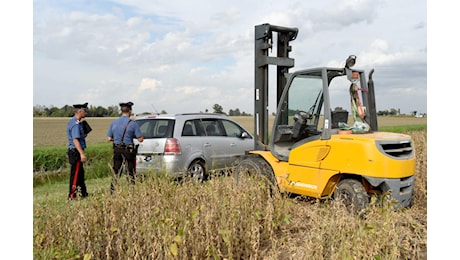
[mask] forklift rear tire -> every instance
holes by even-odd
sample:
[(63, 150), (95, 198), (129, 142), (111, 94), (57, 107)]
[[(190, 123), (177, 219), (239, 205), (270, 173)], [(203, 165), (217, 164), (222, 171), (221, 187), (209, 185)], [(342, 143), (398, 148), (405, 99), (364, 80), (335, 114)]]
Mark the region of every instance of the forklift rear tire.
[(352, 179), (342, 179), (339, 183), (334, 192), (333, 196), (334, 200), (342, 201), (349, 210), (356, 212), (358, 212), (368, 207), (369, 203), (369, 197), (366, 191), (363, 186), (358, 180)]

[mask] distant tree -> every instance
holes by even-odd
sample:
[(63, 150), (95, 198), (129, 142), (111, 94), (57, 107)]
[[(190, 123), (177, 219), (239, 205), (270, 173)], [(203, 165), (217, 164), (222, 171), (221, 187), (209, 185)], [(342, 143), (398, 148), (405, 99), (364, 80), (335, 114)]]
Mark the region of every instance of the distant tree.
[(40, 105), (35, 105), (33, 108), (33, 116), (36, 117), (44, 117), (48, 116), (46, 114), (45, 108), (47, 107)]
[(242, 114), (239, 109), (239, 108), (234, 109), (236, 110), (230, 109), (228, 115), (231, 116), (241, 116)]
[(252, 115), (243, 111), (241, 114), (241, 116), (252, 116)]
[(88, 117), (101, 117), (108, 116), (107, 109), (101, 106), (96, 106), (98, 107), (93, 106), (90, 106), (89, 110), (88, 108)]
[(74, 115), (75, 111), (74, 107), (69, 105), (66, 105), (60, 109), (63, 110), (63, 116), (66, 117), (72, 117)]
[(390, 110), (390, 115), (397, 115), (398, 114), (398, 110), (397, 110), (393, 108)]
[(334, 111), (344, 111), (346, 110), (341, 107), (335, 107)]
[(417, 112), (418, 111), (412, 111), (411, 114), (412, 116), (416, 116)]
[(49, 108), (45, 108), (45, 109), (47, 116), (54, 116), (52, 117), (57, 116), (57, 117), (61, 116), (59, 112), (59, 108), (52, 106), (52, 107), (48, 109)]
[(120, 115), (120, 113), (119, 106), (109, 106), (107, 109), (107, 116), (110, 117), (116, 117)]
[(59, 109), (55, 108), (57, 109), (53, 109), (53, 111), (50, 116), (53, 117), (64, 117), (68, 115), (66, 115), (64, 110)]
[(218, 104), (214, 104), (212, 108), (213, 108), (214, 112), (214, 113), (223, 114), (224, 114), (223, 109), (223, 107), (222, 106)]
[(379, 116), (387, 116), (389, 114), (388, 110), (383, 110), (385, 111), (378, 111), (377, 114)]
[(392, 109), (391, 108), (389, 112), (388, 110), (378, 111), (377, 114), (379, 116), (383, 116), (394, 115), (398, 115), (398, 110), (393, 108)]
[(159, 113), (163, 114), (167, 114), (167, 111), (165, 110), (163, 110)]

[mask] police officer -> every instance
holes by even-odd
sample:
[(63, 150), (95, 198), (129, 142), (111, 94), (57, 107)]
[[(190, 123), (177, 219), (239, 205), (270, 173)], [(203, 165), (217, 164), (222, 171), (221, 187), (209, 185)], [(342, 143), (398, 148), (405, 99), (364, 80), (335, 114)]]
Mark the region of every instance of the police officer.
[(111, 122), (110, 126), (107, 133), (107, 139), (109, 142), (113, 142), (113, 169), (115, 174), (113, 175), (111, 185), (111, 193), (113, 193), (118, 180), (121, 176), (120, 168), (125, 160), (128, 166), (129, 177), (130, 183), (135, 184), (135, 166), (137, 149), (134, 145), (133, 139), (136, 138), (139, 142), (143, 142), (144, 138), (138, 124), (134, 121), (130, 119), (132, 112), (132, 106), (135, 105), (131, 102), (119, 103), (121, 109), (122, 115), (117, 119)]
[(81, 120), (86, 117), (87, 113), (87, 108), (88, 102), (83, 104), (77, 104), (73, 105), (75, 112), (74, 116), (70, 120), (67, 125), (68, 150), (67, 153), (69, 162), (71, 165), (70, 180), (69, 189), (68, 200), (75, 200), (77, 191), (78, 187), (83, 198), (88, 196), (85, 180), (85, 173), (83, 165), (87, 160), (84, 150), (86, 147), (86, 140), (85, 140), (87, 133), (85, 133), (82, 122)]

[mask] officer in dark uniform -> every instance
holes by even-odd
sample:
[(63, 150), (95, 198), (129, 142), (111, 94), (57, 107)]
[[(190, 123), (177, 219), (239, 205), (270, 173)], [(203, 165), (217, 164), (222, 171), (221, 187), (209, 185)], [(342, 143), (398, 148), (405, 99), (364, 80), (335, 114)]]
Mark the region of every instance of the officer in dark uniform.
[(76, 104), (72, 106), (75, 108), (75, 114), (70, 120), (67, 125), (68, 150), (67, 152), (69, 163), (71, 164), (71, 168), (69, 190), (68, 199), (72, 200), (76, 198), (76, 194), (79, 188), (82, 197), (87, 197), (88, 195), (86, 186), (85, 181), (85, 173), (83, 165), (87, 160), (84, 150), (86, 147), (86, 141), (85, 139), (87, 134), (84, 129), (83, 124), (81, 120), (86, 117), (87, 113), (87, 108), (88, 102), (83, 104)]
[(131, 183), (135, 184), (135, 175), (137, 147), (134, 146), (133, 138), (136, 138), (139, 142), (143, 142), (144, 138), (138, 124), (134, 121), (130, 119), (132, 112), (132, 106), (134, 105), (131, 101), (126, 103), (120, 103), (122, 115), (117, 119), (111, 122), (110, 126), (107, 133), (107, 139), (109, 142), (113, 142), (113, 169), (115, 174), (113, 175), (111, 185), (111, 193), (113, 193), (118, 180), (121, 176), (120, 168), (125, 160), (128, 166), (129, 178)]

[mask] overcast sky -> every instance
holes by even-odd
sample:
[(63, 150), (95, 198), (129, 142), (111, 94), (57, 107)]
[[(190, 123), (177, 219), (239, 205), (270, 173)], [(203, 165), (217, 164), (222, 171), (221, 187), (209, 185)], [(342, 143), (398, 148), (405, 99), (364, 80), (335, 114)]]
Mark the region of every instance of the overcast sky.
[[(402, 113), (409, 113), (415, 110), (422, 113), (427, 112), (427, 2), (418, 0), (392, 1), (379, 0), (349, 1), (222, 1), (208, 0), (182, 1), (124, 0), (102, 1), (34, 0), (33, 5), (33, 104), (59, 107), (86, 102), (94, 106), (109, 107), (123, 101), (134, 101), (134, 113), (165, 110), (169, 113), (211, 111), (214, 104), (220, 104), (225, 112), (237, 108), (253, 115), (254, 81), (254, 26), (265, 23), (299, 28), (298, 38), (291, 43), (293, 50), (290, 55), (295, 61), (296, 67), (289, 71), (320, 66), (343, 66), (346, 58), (351, 54), (357, 55), (356, 67), (368, 71), (373, 67), (378, 110), (400, 109)], [(348, 86), (343, 89), (342, 102), (338, 105), (350, 110)], [(270, 113), (275, 110), (275, 83), (270, 84)]]

